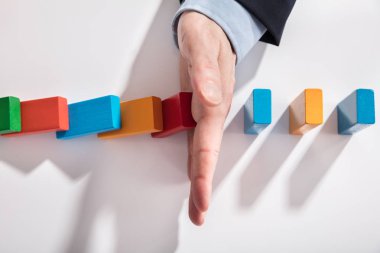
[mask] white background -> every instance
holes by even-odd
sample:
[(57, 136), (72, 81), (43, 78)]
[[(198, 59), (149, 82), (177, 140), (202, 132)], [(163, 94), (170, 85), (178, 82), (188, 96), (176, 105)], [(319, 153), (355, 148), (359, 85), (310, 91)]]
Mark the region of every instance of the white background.
[[(117, 252), (303, 252), (380, 252), (380, 183), (379, 124), (366, 129), (351, 138), (337, 135), (335, 105), (357, 88), (374, 88), (379, 102), (380, 62), (380, 0), (319, 0), (298, 2), (289, 20), (280, 48), (258, 44), (238, 68), (236, 95), (223, 142), (220, 161), (215, 175), (213, 200), (204, 227), (192, 226), (187, 216), (187, 201), (189, 186), (186, 174), (186, 145), (184, 133), (164, 139), (153, 139), (148, 135), (110, 141), (100, 141), (94, 136), (67, 141), (58, 141), (50, 134), (0, 140), (0, 253)], [(125, 100), (154, 95), (165, 98), (178, 91), (178, 52), (173, 43), (170, 25), (172, 16), (178, 7), (177, 0), (147, 0), (143, 1), (121, 0), (0, 0), (0, 96), (15, 95), (24, 100), (60, 95), (68, 98), (70, 103), (110, 94), (119, 95)], [(303, 89), (312, 87), (323, 88), (326, 123), (301, 138), (288, 135), (288, 121), (287, 106)], [(253, 87), (271, 88), (273, 95), (273, 124), (257, 137), (243, 135), (243, 116), (239, 110)]]

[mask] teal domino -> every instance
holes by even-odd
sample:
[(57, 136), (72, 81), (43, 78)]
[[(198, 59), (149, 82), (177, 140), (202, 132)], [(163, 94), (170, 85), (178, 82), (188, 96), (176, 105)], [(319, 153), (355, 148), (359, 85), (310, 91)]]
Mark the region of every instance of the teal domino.
[(244, 130), (245, 134), (249, 134), (253, 135), (258, 134), (270, 124), (272, 120), (271, 91), (270, 89), (254, 89), (249, 98), (245, 104), (244, 109)]
[(338, 123), (338, 133), (342, 135), (351, 135), (371, 125), (375, 124), (375, 108), (374, 91), (370, 89), (358, 89), (352, 93), (341, 102), (337, 105)]
[(111, 95), (93, 99), (71, 104), (69, 104), (69, 130), (65, 131), (60, 131), (56, 133), (57, 139), (70, 139), (87, 135), (96, 134), (119, 129), (121, 128), (120, 109), (120, 98), (116, 96)]

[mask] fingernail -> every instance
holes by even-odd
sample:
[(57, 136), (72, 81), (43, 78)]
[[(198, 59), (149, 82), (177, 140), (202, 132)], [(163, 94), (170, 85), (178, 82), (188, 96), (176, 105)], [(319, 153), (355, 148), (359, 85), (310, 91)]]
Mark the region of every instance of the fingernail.
[(222, 94), (220, 88), (215, 85), (216, 84), (210, 83), (205, 83), (202, 87), (202, 91), (205, 98), (207, 100), (211, 103), (216, 104), (217, 104), (221, 103), (222, 99)]

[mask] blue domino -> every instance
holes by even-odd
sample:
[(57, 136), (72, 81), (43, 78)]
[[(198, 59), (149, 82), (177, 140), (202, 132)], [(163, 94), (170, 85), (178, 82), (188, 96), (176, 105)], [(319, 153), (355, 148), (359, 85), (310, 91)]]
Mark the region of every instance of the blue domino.
[(69, 130), (65, 131), (60, 131), (56, 133), (57, 139), (69, 139), (94, 134), (115, 130), (120, 129), (121, 125), (120, 112), (120, 98), (116, 96), (111, 95), (80, 102), (69, 104)]
[(375, 110), (374, 91), (370, 89), (358, 89), (352, 93), (339, 104), (337, 108), (338, 118), (338, 133), (342, 135), (351, 135), (371, 125), (375, 124)]
[(267, 89), (254, 89), (252, 93), (246, 103), (244, 107), (244, 132), (247, 134), (254, 134), (252, 135), (258, 134), (270, 124), (272, 120), (271, 97), (271, 90)]

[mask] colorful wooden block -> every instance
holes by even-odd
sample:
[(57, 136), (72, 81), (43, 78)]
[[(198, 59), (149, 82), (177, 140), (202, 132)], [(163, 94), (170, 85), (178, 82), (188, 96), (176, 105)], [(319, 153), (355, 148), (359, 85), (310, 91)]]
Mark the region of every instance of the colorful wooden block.
[(338, 123), (338, 133), (342, 135), (351, 135), (371, 125), (375, 124), (375, 110), (374, 91), (370, 89), (357, 89), (341, 102), (337, 105)]
[(323, 97), (321, 89), (305, 89), (303, 93), (294, 100), (289, 109), (289, 130), (290, 134), (301, 135), (305, 133), (311, 129), (323, 123)]
[(105, 132), (115, 130), (121, 128), (120, 117), (120, 99), (116, 96), (111, 95), (84, 101), (75, 103), (69, 105), (69, 114), (70, 128), (66, 131), (60, 131), (55, 134), (58, 139), (67, 139)]
[(163, 123), (163, 131), (154, 133), (152, 133), (152, 137), (156, 138), (160, 138), (169, 136), (178, 132), (190, 129), (195, 127), (196, 123), (193, 118), (191, 110), (192, 92), (181, 92), (176, 95), (162, 101)]
[(267, 89), (254, 89), (249, 98), (245, 104), (244, 109), (244, 132), (247, 134), (254, 134), (252, 135), (258, 134), (270, 124), (272, 116), (271, 111), (271, 90)]
[(161, 99), (157, 97), (151, 96), (152, 97), (147, 97), (130, 101), (122, 102), (121, 105), (121, 128), (118, 130), (97, 134), (100, 139), (110, 139), (126, 137), (128, 136), (142, 134), (158, 132), (163, 130), (162, 111), (162, 106)]
[(19, 98), (8, 96), (10, 97), (6, 97), (0, 98), (0, 134), (4, 134), (16, 132), (20, 132), (21, 130), (21, 109), (20, 102)]
[(21, 109), (21, 132), (6, 134), (2, 136), (9, 137), (18, 136), (30, 134), (52, 132), (59, 130), (67, 130), (69, 125), (68, 120), (68, 110), (67, 99), (62, 97), (53, 97), (49, 98), (45, 98), (27, 101), (23, 101), (20, 103)]

